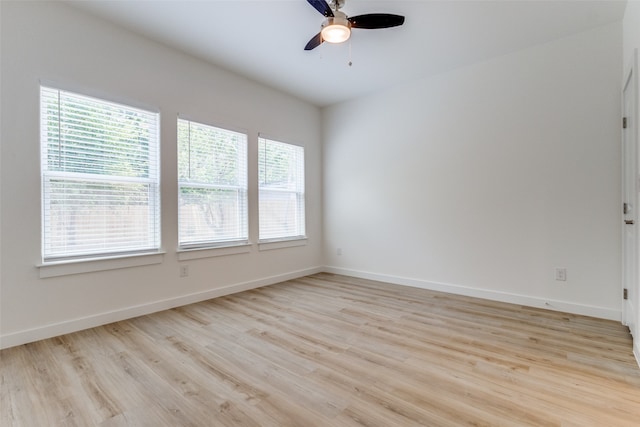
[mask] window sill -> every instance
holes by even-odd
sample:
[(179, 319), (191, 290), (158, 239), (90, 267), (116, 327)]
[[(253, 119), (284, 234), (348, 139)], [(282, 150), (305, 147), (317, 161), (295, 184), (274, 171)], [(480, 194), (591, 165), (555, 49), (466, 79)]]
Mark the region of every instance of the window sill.
[(252, 243), (242, 243), (238, 244), (225, 246), (204, 248), (182, 249), (177, 249), (178, 260), (181, 261), (222, 256), (248, 253), (251, 251)]
[(109, 257), (91, 258), (76, 260), (60, 261), (44, 263), (37, 265), (40, 278), (46, 278), (77, 274), (119, 269), (148, 265), (159, 264), (163, 262), (165, 251), (151, 253), (133, 254)]
[(279, 249), (293, 247), (303, 246), (307, 245), (307, 237), (306, 236), (302, 237), (298, 237), (290, 239), (282, 240), (276, 240), (270, 241), (266, 240), (258, 243), (258, 247), (260, 251)]

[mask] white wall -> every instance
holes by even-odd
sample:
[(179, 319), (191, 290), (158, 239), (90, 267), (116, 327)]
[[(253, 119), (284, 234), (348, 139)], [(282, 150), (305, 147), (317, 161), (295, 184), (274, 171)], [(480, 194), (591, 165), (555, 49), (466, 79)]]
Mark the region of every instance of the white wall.
[[(620, 113), (622, 24), (617, 23), (385, 91), (323, 110), (324, 202), (325, 252), (330, 271), (621, 320), (620, 176)], [(568, 280), (562, 283), (554, 280), (555, 267), (567, 268)]]
[(640, 48), (640, 0), (628, 0), (623, 20), (623, 63), (625, 67), (629, 66), (634, 48)]
[[(3, 2), (1, 6), (2, 114), (1, 229), (0, 345), (5, 347), (232, 291), (267, 284), (318, 270), (322, 264), (320, 111), (315, 107), (187, 56), (84, 14), (58, 2)], [(150, 107), (161, 112), (162, 200), (162, 245), (166, 253), (161, 264), (41, 279), (36, 265), (40, 262), (39, 104), (40, 80), (85, 93)], [(176, 117), (178, 113), (219, 125), (248, 130), (249, 137), (250, 240), (257, 241), (257, 133), (261, 132), (284, 141), (303, 145), (306, 151), (308, 244), (302, 247), (261, 251), (253, 244), (250, 253), (188, 261), (190, 276), (180, 279), (177, 253)]]

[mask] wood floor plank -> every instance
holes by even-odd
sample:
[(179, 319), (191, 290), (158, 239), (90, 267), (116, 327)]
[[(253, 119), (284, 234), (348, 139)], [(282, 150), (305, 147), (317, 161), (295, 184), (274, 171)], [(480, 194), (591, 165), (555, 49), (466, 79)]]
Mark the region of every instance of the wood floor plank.
[(640, 426), (640, 370), (634, 360), (628, 330), (616, 322), (324, 273), (278, 284), (0, 351), (0, 426), (265, 426), (272, 427), (295, 426), (378, 427), (401, 426)]

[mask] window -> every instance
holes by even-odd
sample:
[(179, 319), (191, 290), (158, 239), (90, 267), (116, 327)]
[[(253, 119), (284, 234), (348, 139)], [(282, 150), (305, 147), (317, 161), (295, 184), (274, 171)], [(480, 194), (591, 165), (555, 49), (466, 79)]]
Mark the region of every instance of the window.
[(158, 169), (159, 131), (159, 114), (51, 88), (41, 87), (42, 242), (43, 261), (48, 261), (156, 251), (160, 248), (159, 173)]
[(247, 185), (247, 135), (186, 120), (178, 119), (178, 164), (179, 208), (179, 246), (186, 249), (248, 242)]
[(305, 202), (304, 161), (304, 148), (259, 137), (259, 151), (258, 155), (259, 167), (259, 240), (264, 241), (303, 238), (305, 234)]

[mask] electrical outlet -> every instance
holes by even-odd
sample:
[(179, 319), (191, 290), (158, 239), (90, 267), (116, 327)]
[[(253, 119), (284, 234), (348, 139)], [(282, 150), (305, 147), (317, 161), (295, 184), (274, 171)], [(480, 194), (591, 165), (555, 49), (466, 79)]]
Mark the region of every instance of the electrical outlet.
[(558, 281), (567, 281), (567, 269), (565, 268), (556, 268), (555, 271), (555, 280)]
[(189, 269), (188, 265), (183, 265), (181, 266), (180, 267), (180, 277), (188, 277), (189, 275)]
[(337, 248), (336, 253), (339, 256), (343, 255), (342, 254), (342, 248)]

